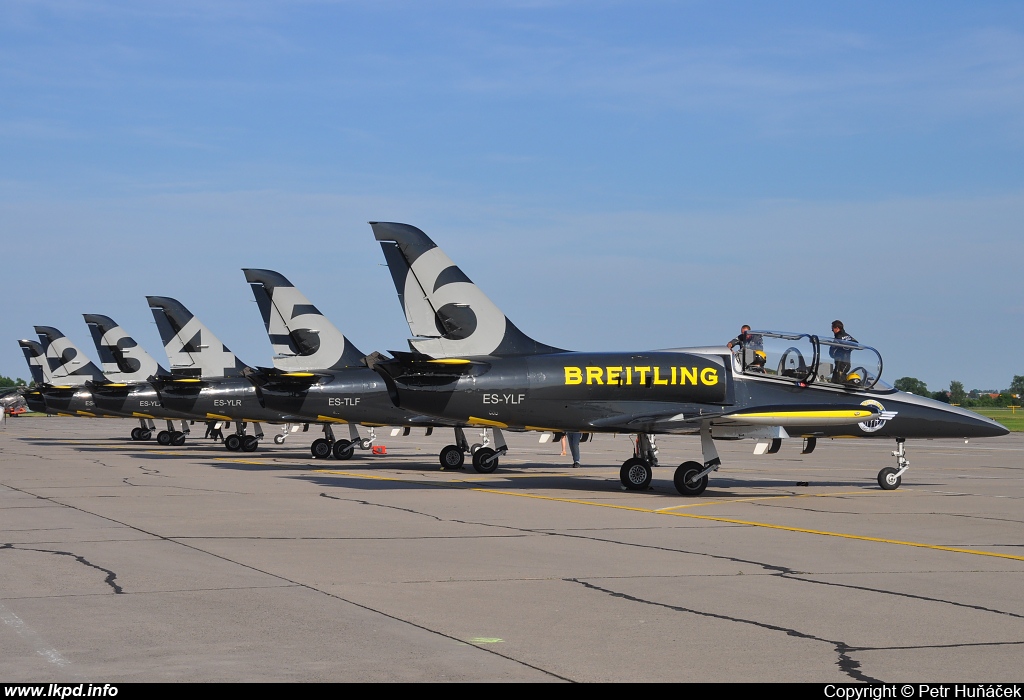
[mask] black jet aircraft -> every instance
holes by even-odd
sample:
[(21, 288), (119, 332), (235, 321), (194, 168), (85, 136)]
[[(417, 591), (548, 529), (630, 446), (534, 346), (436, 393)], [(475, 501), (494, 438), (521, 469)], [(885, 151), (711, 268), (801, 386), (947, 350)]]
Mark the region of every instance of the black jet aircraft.
[(18, 340), (38, 387), (27, 396), (36, 406), (40, 400), (46, 413), (64, 416), (89, 417), (128, 417), (124, 413), (102, 409), (96, 405), (91, 388), (93, 384), (103, 383), (107, 381), (97, 366), (93, 363), (58, 329), (48, 326), (34, 326), (41, 343), (27, 340)]
[[(121, 327), (109, 317), (98, 314), (84, 314), (85, 323), (89, 326), (100, 360), (105, 383), (92, 382), (90, 386), (95, 405), (101, 410), (121, 413), (139, 420), (140, 426), (131, 431), (132, 440), (149, 440), (155, 430), (154, 419), (166, 420), (166, 430), (158, 431), (156, 438), (160, 445), (182, 446), (190, 432), (189, 421), (206, 419), (205, 415), (174, 411), (163, 406), (156, 390), (149, 380), (169, 376), (169, 372), (165, 369)], [(173, 419), (180, 419), (181, 429), (175, 429)]]
[(896, 390), (880, 381), (882, 361), (873, 348), (804, 334), (756, 332), (748, 345), (631, 352), (570, 352), (539, 343), (521, 332), (428, 236), (414, 226), (396, 223), (370, 222), (375, 236), (381, 245), (414, 339), (409, 340), (413, 352), (367, 358), (387, 383), (390, 395), (397, 406), (470, 424), (495, 426), (497, 450), (486, 448), (475, 452), (472, 465), (480, 472), (492, 471), (504, 450), (499, 429), (624, 433), (637, 434), (633, 456), (623, 463), (619, 476), (625, 489), (646, 490), (658, 463), (656, 434), (696, 434), (701, 437), (702, 461), (686, 461), (674, 471), (674, 486), (683, 495), (700, 495), (721, 463), (714, 440), (757, 438), (762, 451), (776, 452), (783, 439), (792, 436), (804, 437), (804, 453), (810, 453), (819, 437), (894, 438), (896, 466), (881, 469), (877, 483), (885, 490), (897, 489), (909, 465), (904, 445), (907, 438), (962, 438), (1000, 436), (1008, 432), (1003, 426), (973, 412)]
[[(168, 297), (148, 296), (147, 300), (152, 311), (170, 363), (170, 375), (155, 378), (153, 382), (162, 406), (173, 411), (202, 416), (204, 420), (236, 423), (236, 431), (224, 437), (224, 445), (229, 450), (255, 451), (264, 435), (261, 424), (265, 422), (279, 424), (290, 422), (288, 417), (278, 412), (267, 409), (260, 402), (250, 376), (256, 371), (239, 360), (205, 325), (177, 300)], [(246, 431), (248, 423), (253, 423), (254, 435), (248, 435)]]
[[(370, 449), (375, 436), (374, 427), (401, 426), (407, 435), (412, 427), (424, 427), (428, 435), (436, 427), (453, 427), (457, 442), (444, 447), (438, 456), (443, 469), (461, 469), (466, 454), (473, 450), (460, 423), (427, 416), (395, 407), (389, 397), (382, 378), (367, 367), (364, 355), (286, 277), (274, 271), (261, 269), (242, 269), (261, 312), (273, 350), (273, 368), (262, 368), (250, 377), (256, 385), (261, 402), (266, 408), (286, 414), (294, 420), (323, 423), (325, 436), (310, 444), (313, 458), (323, 458), (333, 454), (336, 459), (350, 459), (355, 449)], [(332, 425), (348, 424), (350, 439), (335, 439)], [(356, 428), (357, 424), (371, 428), (371, 438), (362, 438)]]
[(18, 342), (26, 359), (34, 385), (28, 388), (24, 393), (24, 397), (30, 410), (39, 413), (55, 413), (47, 407), (42, 391), (42, 387), (49, 383), (48, 372), (44, 372), (45, 360), (45, 351), (40, 343), (27, 339), (20, 339)]
[[(189, 431), (187, 421), (195, 416), (165, 410), (161, 407), (155, 390), (146, 380), (161, 371), (156, 362), (108, 317), (85, 313), (85, 319), (93, 334), (103, 365), (102, 370), (89, 360), (75, 344), (55, 327), (35, 326), (42, 345), (20, 340), (34, 378), (38, 374), (44, 377), (37, 392), (48, 413), (85, 417), (122, 417), (139, 419), (141, 425), (131, 431), (132, 440), (149, 440), (155, 428), (153, 418), (166, 419), (168, 429), (159, 433), (158, 442), (164, 445), (182, 445)], [(181, 419), (182, 431), (175, 430), (172, 419)]]

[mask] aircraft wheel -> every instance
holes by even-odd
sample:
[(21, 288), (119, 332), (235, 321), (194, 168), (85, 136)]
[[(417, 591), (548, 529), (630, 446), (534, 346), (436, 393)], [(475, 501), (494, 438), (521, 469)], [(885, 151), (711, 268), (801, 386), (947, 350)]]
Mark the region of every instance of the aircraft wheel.
[(131, 438), (134, 442), (140, 440), (140, 434), (142, 430), (140, 427), (137, 427), (131, 430)]
[(152, 437), (152, 432), (147, 429), (142, 429), (139, 434), (139, 440), (144, 441), (149, 441)]
[(683, 495), (692, 496), (696, 496), (702, 494), (705, 490), (708, 484), (708, 475), (703, 476), (697, 483), (689, 483), (689, 480), (696, 474), (704, 470), (703, 464), (693, 461), (682, 463), (677, 469), (674, 474), (674, 484), (678, 492)]
[(461, 449), (455, 445), (448, 445), (440, 451), (439, 458), (442, 470), (448, 469), (453, 470), (462, 469), (465, 460), (465, 456)]
[(620, 470), (620, 480), (623, 486), (628, 490), (635, 490), (637, 491), (646, 490), (649, 486), (653, 476), (653, 470), (647, 462), (640, 458), (635, 457), (628, 460), (623, 464)]
[(494, 449), (482, 447), (473, 454), (472, 460), (474, 469), (478, 472), (487, 474), (493, 472), (498, 468), (499, 460)]
[(285, 441), (285, 436), (283, 435), (276, 435), (274, 438), (274, 443), (279, 445), (284, 443)]
[(158, 444), (165, 446), (170, 445), (171, 441), (171, 432), (164, 430), (159, 432), (157, 436), (157, 440)]
[(897, 469), (890, 467), (885, 467), (878, 474), (877, 480), (880, 487), (884, 490), (896, 490), (901, 484), (901, 476), (897, 476)]
[(230, 451), (238, 451), (241, 446), (241, 438), (236, 434), (229, 434), (224, 440), (224, 444), (226, 448)]
[(331, 456), (332, 449), (332, 445), (326, 438), (319, 438), (312, 443), (310, 448), (313, 459), (325, 459)]
[(259, 442), (258, 438), (254, 436), (245, 436), (242, 440), (241, 447), (242, 451), (249, 452), (253, 452), (257, 450)]
[(336, 460), (350, 460), (354, 453), (355, 444), (347, 440), (342, 439), (335, 442), (333, 448), (333, 454)]
[(470, 450), (471, 454), (475, 454), (483, 445), (480, 443), (476, 443), (471, 446)]
[(171, 433), (171, 437), (170, 444), (174, 446), (181, 446), (185, 444), (186, 438), (186, 433), (176, 431)]
[(360, 449), (367, 450), (371, 450), (373, 445), (372, 446), (372, 441), (368, 438), (363, 438), (360, 443)]

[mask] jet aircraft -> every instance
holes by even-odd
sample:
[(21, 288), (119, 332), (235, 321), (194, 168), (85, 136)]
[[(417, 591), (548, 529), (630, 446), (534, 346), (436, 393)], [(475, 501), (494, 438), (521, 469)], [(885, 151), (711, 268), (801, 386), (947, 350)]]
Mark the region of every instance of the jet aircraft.
[[(182, 445), (189, 431), (187, 421), (195, 416), (165, 410), (160, 405), (155, 390), (146, 380), (162, 370), (156, 362), (108, 317), (85, 313), (85, 319), (91, 330), (104, 366), (103, 371), (89, 360), (73, 342), (57, 329), (49, 326), (36, 326), (42, 345), (34, 344), (30, 341), (20, 341), (33, 374), (44, 375), (39, 394), (49, 412), (64, 415), (139, 418), (140, 426), (131, 431), (132, 440), (149, 440), (155, 428), (153, 417), (166, 419), (168, 428), (157, 435), (158, 443), (165, 445)], [(171, 419), (181, 419), (182, 431), (175, 430)], [(43, 354), (40, 362), (34, 358), (41, 350)]]
[[(157, 432), (157, 442), (162, 445), (182, 446), (190, 432), (189, 422), (196, 419), (205, 420), (205, 416), (168, 409), (161, 404), (157, 391), (149, 380), (169, 376), (168, 372), (122, 328), (109, 317), (98, 314), (83, 314), (84, 318), (91, 331), (101, 364), (106, 383), (93, 383), (91, 387), (94, 403), (102, 410), (121, 413), (139, 419), (141, 425), (130, 432), (133, 440), (149, 440), (155, 428), (154, 418), (166, 420), (167, 429)], [(182, 429), (176, 430), (172, 419), (180, 420)]]
[[(264, 434), (260, 423), (289, 423), (288, 417), (263, 407), (249, 378), (255, 371), (240, 360), (196, 317), (178, 301), (169, 297), (147, 296), (147, 300), (152, 311), (170, 363), (170, 375), (159, 377), (152, 382), (162, 406), (173, 411), (204, 416), (204, 420), (236, 422), (236, 432), (225, 436), (224, 445), (229, 450), (255, 451)], [(253, 423), (254, 435), (246, 434), (247, 423)]]
[(381, 245), (412, 334), (411, 353), (393, 353), (394, 359), (373, 355), (367, 361), (384, 378), (395, 406), (466, 423), (494, 426), (496, 449), (484, 448), (473, 454), (474, 469), (492, 472), (505, 448), (501, 429), (624, 433), (637, 435), (633, 455), (621, 465), (620, 480), (626, 490), (647, 490), (658, 462), (656, 434), (699, 434), (703, 461), (685, 461), (674, 470), (674, 485), (682, 495), (699, 495), (707, 488), (709, 475), (722, 465), (714, 440), (752, 438), (759, 440), (757, 452), (776, 452), (784, 438), (802, 436), (806, 455), (822, 437), (894, 438), (896, 467), (884, 467), (876, 479), (883, 490), (897, 489), (909, 465), (904, 444), (907, 438), (991, 437), (1008, 433), (1001, 425), (964, 409), (899, 391), (880, 381), (882, 360), (872, 347), (801, 334), (760, 331), (760, 346), (708, 347), (629, 352), (570, 352), (539, 343), (520, 331), (421, 229), (402, 223), (370, 222), (375, 237)]
[[(373, 428), (387, 425), (402, 426), (407, 434), (411, 427), (424, 427), (429, 435), (434, 427), (454, 427), (457, 442), (444, 447), (438, 456), (443, 469), (461, 469), (466, 453), (473, 450), (460, 423), (426, 416), (395, 407), (388, 396), (383, 380), (365, 364), (365, 355), (284, 276), (272, 270), (243, 269), (261, 312), (274, 352), (272, 369), (262, 368), (251, 376), (264, 406), (298, 420), (323, 423), (325, 436), (314, 441), (311, 446), (313, 458), (323, 458), (333, 454), (336, 459), (349, 459), (356, 448), (369, 450), (373, 439)], [(349, 439), (335, 439), (332, 424), (349, 424)], [(371, 428), (371, 438), (361, 438), (356, 427), (357, 423)]]

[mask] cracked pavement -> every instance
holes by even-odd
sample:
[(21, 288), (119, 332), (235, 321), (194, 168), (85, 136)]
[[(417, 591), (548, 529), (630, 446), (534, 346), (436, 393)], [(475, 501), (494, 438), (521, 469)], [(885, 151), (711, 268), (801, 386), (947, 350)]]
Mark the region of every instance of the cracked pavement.
[(889, 441), (821, 441), (814, 454), (792, 459), (800, 441), (787, 441), (778, 459), (750, 455), (751, 442), (720, 443), (723, 465), (701, 498), (681, 498), (672, 488), (672, 465), (695, 457), (700, 445), (694, 437), (659, 438), (661, 459), (650, 492), (623, 492), (617, 471), (630, 446), (623, 437), (601, 436), (583, 445), (584, 468), (569, 469), (558, 449), (530, 434), (508, 436), (511, 450), (494, 474), (439, 470), (437, 453), (451, 435), (384, 437), (389, 454), (342, 461), (310, 459), (307, 444), (317, 435), (292, 434), (284, 446), (265, 441), (256, 453), (230, 453), (215, 443), (191, 437), (182, 448), (130, 441), (130, 420), (12, 419), (0, 435), (0, 674), (12, 681), (652, 681), (797, 682), (1000, 681), (1017, 678), (1024, 644), (1024, 526), (1019, 512), (1024, 493), (1024, 434), (989, 440), (908, 442), (912, 466), (898, 492), (878, 490), (874, 474), (889, 462)]

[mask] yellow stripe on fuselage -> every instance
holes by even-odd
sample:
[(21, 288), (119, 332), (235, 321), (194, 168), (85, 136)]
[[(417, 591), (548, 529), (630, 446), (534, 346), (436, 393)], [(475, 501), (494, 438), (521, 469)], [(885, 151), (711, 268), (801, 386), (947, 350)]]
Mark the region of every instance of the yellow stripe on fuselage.
[(841, 410), (820, 410), (798, 411), (749, 412), (730, 414), (725, 418), (784, 418), (807, 419), (829, 419), (856, 418), (862, 420), (877, 414), (873, 412), (862, 409), (845, 409)]
[(502, 428), (506, 428), (509, 426), (504, 423), (487, 419), (470, 416), (467, 421), (468, 424), (473, 425)]

